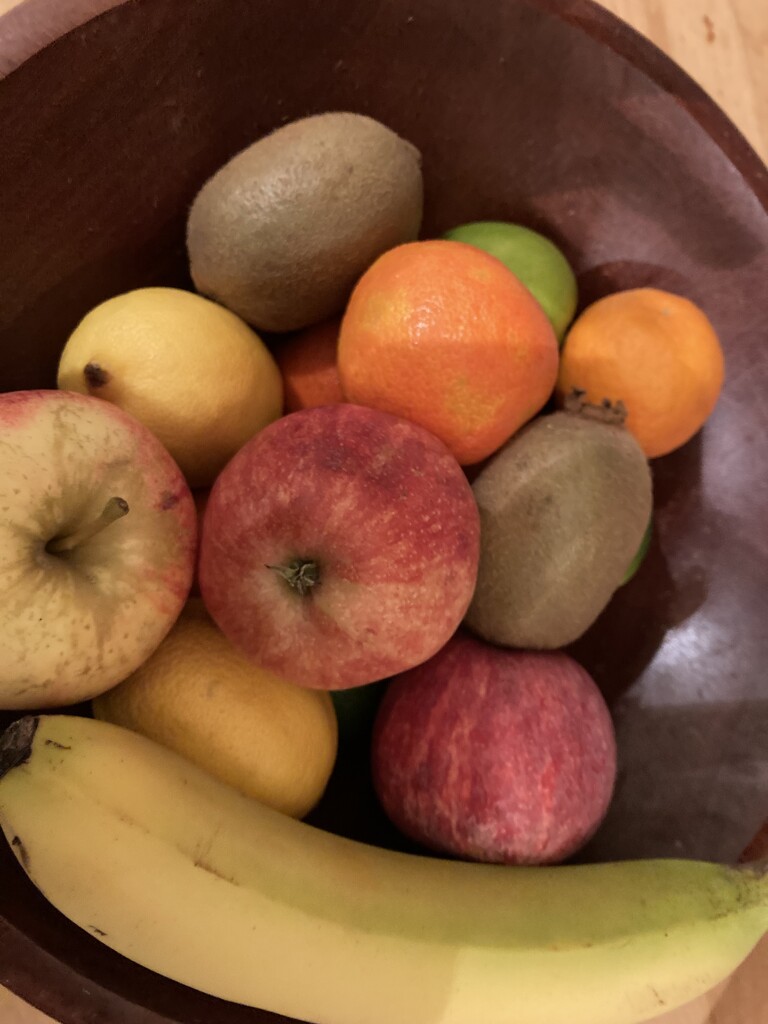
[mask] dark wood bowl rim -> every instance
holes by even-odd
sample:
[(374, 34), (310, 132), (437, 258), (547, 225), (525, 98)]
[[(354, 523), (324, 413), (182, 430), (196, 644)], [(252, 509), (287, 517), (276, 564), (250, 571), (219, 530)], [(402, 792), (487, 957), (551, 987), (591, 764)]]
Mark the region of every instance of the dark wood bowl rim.
[[(521, 0), (529, 6), (545, 11), (579, 30), (617, 54), (676, 100), (701, 127), (725, 155), (768, 213), (768, 167), (717, 103), (678, 65), (653, 43), (615, 15), (592, 0)], [(39, 947), (24, 933), (0, 916), (0, 983), (31, 1005), (54, 1018), (62, 1012), (68, 1021), (78, 1020), (78, 994), (86, 983), (92, 997), (98, 995), (102, 1007), (115, 997), (108, 990), (83, 977)], [(0, 18), (0, 26), (6, 39), (12, 37), (15, 26), (33, 17), (42, 18), (59, 0), (27, 0)], [(154, 1024), (177, 1021), (148, 1010), (146, 1019)], [(96, 17), (111, 17), (126, 0), (114, 0), (114, 7)], [(134, 1005), (123, 1020), (137, 1021), (145, 1019), (135, 1015), (141, 1006)], [(77, 33), (79, 24), (70, 31)]]

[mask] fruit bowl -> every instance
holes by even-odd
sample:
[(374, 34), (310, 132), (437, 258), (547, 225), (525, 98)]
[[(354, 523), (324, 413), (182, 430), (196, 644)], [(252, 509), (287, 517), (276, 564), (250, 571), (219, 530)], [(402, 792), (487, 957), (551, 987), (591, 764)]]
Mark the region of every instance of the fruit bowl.
[[(685, 295), (702, 305), (724, 342), (728, 379), (718, 407), (702, 433), (674, 454), (654, 461), (654, 537), (642, 568), (571, 651), (603, 688), (615, 715), (620, 755), (619, 783), (610, 814), (581, 859), (685, 856), (734, 861), (764, 819), (768, 789), (765, 772), (768, 563), (768, 455), (763, 432), (768, 371), (763, 350), (768, 328), (768, 171), (709, 98), (660, 52), (606, 12), (585, 0), (485, 0), (473, 6), (454, 0), (376, 4), (266, 0), (257, 6), (216, 0), (133, 0), (74, 30), (0, 82), (0, 203), (3, 243), (0, 253), (0, 389), (52, 387), (61, 346), (84, 313), (110, 295), (148, 284), (190, 287), (184, 244), (185, 213), (200, 184), (235, 152), (283, 122), (324, 110), (354, 110), (374, 116), (417, 145), (423, 153), (427, 205), (422, 235), (430, 238), (465, 220), (504, 219), (525, 223), (555, 239), (578, 271), (581, 305), (615, 290), (652, 284)], [(0, 850), (0, 982), (67, 1024), (103, 1018), (122, 1024), (190, 1024), (194, 1021), (246, 1024), (283, 1018), (204, 996), (132, 964), (68, 922), (29, 884), (4, 843)], [(375, 808), (362, 751), (348, 748), (312, 821), (323, 827), (381, 845), (404, 845)]]

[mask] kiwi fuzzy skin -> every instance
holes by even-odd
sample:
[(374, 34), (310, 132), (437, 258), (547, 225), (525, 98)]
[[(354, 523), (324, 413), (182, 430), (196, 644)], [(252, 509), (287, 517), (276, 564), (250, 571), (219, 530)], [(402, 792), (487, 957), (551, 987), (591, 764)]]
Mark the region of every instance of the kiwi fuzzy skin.
[(341, 311), (357, 279), (379, 255), (389, 249), (418, 237), (423, 213), (423, 186), (420, 151), (380, 122), (358, 113), (335, 112), (299, 119), (280, 128), (238, 153), (203, 185), (191, 206), (187, 224), (187, 245), (192, 279), (198, 291), (228, 307), (255, 327), (269, 332), (286, 332), (314, 324)]
[(594, 622), (619, 587), (644, 535), (652, 508), (652, 480), (648, 462), (633, 436), (622, 425), (605, 423), (562, 410), (536, 419), (519, 432), (482, 468), (472, 485), (481, 516), (481, 550), (477, 586), (464, 623), (484, 640), (507, 647), (554, 650), (578, 639)]

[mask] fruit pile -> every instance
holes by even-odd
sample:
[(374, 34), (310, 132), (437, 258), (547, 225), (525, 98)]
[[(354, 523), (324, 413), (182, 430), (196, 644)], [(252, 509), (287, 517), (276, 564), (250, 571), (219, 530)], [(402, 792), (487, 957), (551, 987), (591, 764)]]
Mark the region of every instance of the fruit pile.
[[(0, 741), (0, 822), (22, 865), (64, 913), (134, 960), (207, 991), (302, 1017), (322, 1012), (324, 949), (341, 943), (362, 977), (387, 960), (385, 1019), (434, 1019), (452, 943), (475, 950), (483, 994), (450, 1020), (500, 1020), (497, 1001), (515, 985), (520, 1021), (541, 1021), (593, 959), (587, 951), (697, 923), (725, 919), (726, 896), (713, 911), (669, 896), (689, 866), (539, 867), (569, 859), (594, 834), (611, 802), (618, 760), (610, 712), (594, 680), (563, 648), (583, 635), (641, 563), (651, 535), (652, 460), (686, 443), (711, 415), (723, 382), (723, 352), (706, 315), (686, 298), (647, 288), (613, 294), (578, 311), (576, 276), (551, 240), (521, 225), (478, 221), (420, 241), (423, 189), (420, 153), (382, 124), (360, 115), (335, 112), (290, 123), (241, 152), (204, 184), (189, 211), (187, 241), (193, 291), (153, 286), (110, 298), (87, 314), (62, 347), (57, 389), (0, 395), (0, 614), (5, 655), (0, 671), (0, 708), (37, 711), (90, 701), (93, 716), (39, 715), (19, 719)], [(335, 764), (348, 695), (378, 684), (369, 754), (379, 805), (402, 834), (449, 859), (409, 858), (349, 843), (297, 822), (320, 801)], [(642, 953), (648, 980), (626, 999), (628, 961), (617, 959), (602, 1010), (572, 1008), (570, 1024), (635, 1022), (656, 1008), (644, 990), (679, 1001), (692, 993), (670, 976), (661, 946), (658, 963)], [(522, 985), (519, 965), (502, 985), (507, 962), (483, 968), (483, 949), (578, 949), (582, 908), (600, 897), (609, 909), (577, 958)], [(247, 963), (269, 959), (294, 940), (316, 978), (301, 999), (276, 962), (254, 986)], [(210, 977), (188, 949), (201, 900), (228, 939)], [(700, 875), (707, 893), (726, 887), (740, 907), (759, 883), (749, 875)], [(176, 920), (146, 923), (131, 907), (168, 906), (168, 892), (183, 893)], [(734, 960), (727, 942), (698, 977), (709, 983)], [(750, 897), (749, 943), (765, 923), (765, 896)], [(351, 1004), (322, 1018), (359, 1024), (368, 1006)], [(115, 873), (123, 879), (119, 914), (102, 930), (103, 906), (115, 906)], [(449, 858), (509, 865), (464, 875)], [(111, 838), (108, 871), (95, 871), (93, 853)], [(436, 973), (425, 985), (420, 956), (430, 949)], [(648, 912), (647, 885), (652, 879), (664, 897)], [(228, 883), (249, 894), (235, 911)], [(413, 995), (417, 966), (422, 1003), (397, 1002)], [(344, 886), (363, 888), (347, 906)], [(450, 911), (466, 916), (464, 938)], [(403, 950), (387, 945), (403, 932)]]

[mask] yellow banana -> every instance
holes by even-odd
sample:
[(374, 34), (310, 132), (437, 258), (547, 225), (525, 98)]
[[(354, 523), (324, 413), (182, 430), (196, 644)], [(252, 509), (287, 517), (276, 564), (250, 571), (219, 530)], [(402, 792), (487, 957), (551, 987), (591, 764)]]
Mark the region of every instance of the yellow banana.
[(223, 998), (323, 1024), (637, 1024), (702, 993), (733, 971), (768, 928), (768, 874), (765, 867), (735, 868), (675, 859), (545, 868), (520, 868), (460, 863), (381, 850), (326, 833), (254, 803), (148, 739), (105, 722), (55, 715), (21, 719), (0, 740), (0, 823), (22, 866), (48, 899), (70, 919), (125, 956), (161, 974)]

